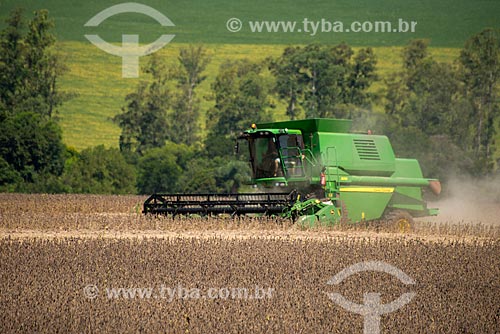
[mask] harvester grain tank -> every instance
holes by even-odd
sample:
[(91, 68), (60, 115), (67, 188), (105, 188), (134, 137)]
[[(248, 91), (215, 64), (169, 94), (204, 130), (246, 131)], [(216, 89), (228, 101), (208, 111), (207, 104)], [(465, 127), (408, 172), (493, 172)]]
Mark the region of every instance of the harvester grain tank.
[(435, 215), (439, 210), (428, 208), (421, 191), (426, 188), (438, 195), (442, 189), (438, 180), (424, 178), (417, 160), (396, 158), (387, 136), (351, 132), (351, 120), (329, 119), (309, 119), (257, 124), (242, 133), (238, 139), (245, 141), (249, 151), (253, 182), (264, 191), (260, 193), (213, 195), (209, 194), (199, 195), (153, 195), (144, 203), (144, 212), (175, 214), (193, 213), (206, 214), (228, 213), (239, 214), (258, 213), (288, 217), (304, 224), (314, 225), (321, 224), (352, 223), (375, 220), (384, 220), (406, 225), (411, 224), (412, 218)]

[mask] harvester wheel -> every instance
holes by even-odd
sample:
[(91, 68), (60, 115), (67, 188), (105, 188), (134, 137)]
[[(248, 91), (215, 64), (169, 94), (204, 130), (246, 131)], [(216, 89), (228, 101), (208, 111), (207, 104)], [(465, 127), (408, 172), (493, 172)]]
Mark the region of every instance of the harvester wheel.
[(397, 232), (402, 233), (407, 233), (413, 230), (414, 226), (414, 222), (413, 218), (407, 211), (401, 210), (395, 210), (391, 211), (386, 215), (385, 220), (387, 222), (391, 229), (393, 229)]

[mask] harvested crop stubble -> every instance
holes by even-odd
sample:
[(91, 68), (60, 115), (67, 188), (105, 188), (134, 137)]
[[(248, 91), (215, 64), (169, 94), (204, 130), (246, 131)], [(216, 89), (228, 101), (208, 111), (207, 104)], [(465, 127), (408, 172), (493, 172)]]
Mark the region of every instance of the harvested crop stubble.
[[(380, 292), (384, 303), (390, 302), (405, 292), (416, 292), (414, 299), (398, 311), (382, 316), (382, 333), (499, 333), (500, 326), (500, 241), (432, 243), (411, 239), (354, 239), (333, 237), (322, 240), (296, 240), (251, 238), (242, 240), (213, 238), (209, 239), (180, 238), (176, 239), (147, 238), (143, 239), (18, 239), (5, 238), (0, 240), (0, 328), (2, 332), (161, 332), (184, 333), (362, 333), (363, 318), (343, 309), (328, 298), (327, 292), (338, 292), (354, 302), (362, 303), (364, 292)], [(274, 289), (269, 298), (239, 299), (204, 299), (177, 297), (170, 301), (163, 298), (107, 298), (106, 288), (152, 287), (157, 294), (161, 285), (172, 288), (197, 289), (244, 287), (253, 291), (255, 286)], [(355, 274), (336, 286), (326, 284), (331, 277), (349, 265), (368, 260), (384, 261), (401, 269), (417, 282), (408, 287), (389, 274), (370, 272)], [(85, 296), (84, 287), (93, 283), (100, 291), (94, 300)]]
[(104, 229), (111, 226), (118, 227), (127, 225), (134, 226), (135, 221), (141, 219), (141, 205), (146, 197), (140, 196), (83, 195), (74, 194), (70, 195), (24, 194), (0, 194), (0, 228), (7, 229), (72, 229)]
[[(4, 235), (12, 232), (27, 231), (69, 231), (75, 236), (94, 231), (123, 232), (156, 231), (160, 236), (164, 231), (183, 232), (232, 231), (252, 234), (258, 236), (268, 233), (280, 232), (295, 235), (305, 231), (313, 237), (323, 234), (341, 232), (357, 234), (362, 233), (391, 233), (392, 229), (380, 224), (359, 224), (317, 228), (312, 230), (308, 229), (303, 229), (289, 221), (271, 218), (267, 219), (244, 217), (238, 219), (182, 217), (174, 219), (170, 218), (146, 216), (141, 214), (142, 204), (146, 197), (142, 196), (77, 195), (4, 194), (0, 194), (0, 234)], [(416, 236), (446, 236), (500, 238), (500, 224), (493, 225), (462, 223), (454, 221), (446, 222), (430, 222), (420, 219), (415, 225), (415, 230), (410, 234)]]
[(16, 214), (21, 212), (40, 213), (121, 213), (133, 212), (136, 210), (143, 208), (139, 207), (146, 198), (145, 196), (125, 195), (99, 195), (77, 194), (27, 194), (5, 193), (0, 193), (0, 209), (4, 214), (12, 213)]

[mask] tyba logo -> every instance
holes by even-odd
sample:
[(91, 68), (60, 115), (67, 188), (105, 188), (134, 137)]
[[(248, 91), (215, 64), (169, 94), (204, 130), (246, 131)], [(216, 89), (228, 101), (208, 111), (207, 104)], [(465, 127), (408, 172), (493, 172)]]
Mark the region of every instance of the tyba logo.
[[(381, 315), (394, 312), (406, 304), (410, 302), (416, 293), (405, 293), (395, 300), (387, 304), (380, 304), (381, 297), (380, 293), (370, 293), (363, 294), (364, 300), (362, 305), (351, 302), (339, 293), (328, 293), (330, 299), (348, 311), (362, 315), (364, 318), (364, 334), (376, 334), (380, 333), (380, 323)], [(397, 278), (406, 285), (415, 284), (414, 280), (401, 270), (387, 263), (378, 261), (368, 261), (355, 264), (343, 270), (330, 279), (326, 284), (335, 285), (339, 284), (344, 280), (350, 276), (360, 272), (371, 271), (385, 272)]]
[[(135, 78), (139, 76), (139, 57), (151, 54), (162, 48), (172, 40), (176, 36), (169, 34), (163, 34), (155, 41), (147, 45), (139, 46), (139, 36), (132, 34), (123, 34), (121, 47), (110, 44), (105, 41), (97, 35), (86, 34), (85, 37), (95, 46), (108, 53), (122, 58), (122, 77), (127, 78)], [(146, 15), (156, 20), (162, 26), (176, 26), (164, 14), (153, 8), (142, 4), (129, 2), (131, 3), (124, 3), (112, 6), (100, 12), (90, 19), (84, 26), (87, 27), (98, 27), (103, 21), (112, 16), (123, 13), (137, 13)]]

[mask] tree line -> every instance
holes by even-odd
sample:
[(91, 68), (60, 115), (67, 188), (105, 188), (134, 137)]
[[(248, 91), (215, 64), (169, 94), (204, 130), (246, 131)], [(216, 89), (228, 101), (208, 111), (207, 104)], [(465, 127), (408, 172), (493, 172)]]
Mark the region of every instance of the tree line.
[[(57, 119), (57, 109), (74, 95), (60, 90), (58, 80), (66, 68), (54, 50), (55, 38), (51, 31), (54, 25), (46, 10), (37, 11), (27, 23), (20, 10), (14, 10), (7, 21), (7, 26), (0, 34), (0, 191), (101, 193), (206, 192), (235, 192), (245, 186), (250, 177), (248, 163), (232, 153), (236, 135), (253, 123), (273, 120), (277, 105), (283, 106), (288, 119), (327, 117), (353, 119), (355, 130), (371, 129), (376, 133), (388, 135), (398, 156), (419, 158), (425, 175), (446, 180), (452, 173), (482, 176), (497, 173), (495, 150), (495, 135), (499, 125), (500, 30), (486, 29), (467, 40), (457, 60), (451, 64), (438, 62), (430, 54), (427, 40), (413, 40), (401, 51), (402, 67), (384, 79), (377, 76), (377, 60), (371, 48), (354, 49), (344, 43), (335, 46), (314, 44), (287, 47), (280, 56), (257, 62), (246, 59), (224, 61), (211, 83), (209, 96), (199, 96), (199, 86), (207, 79), (206, 68), (212, 59), (203, 46), (182, 47), (175, 65), (169, 67), (157, 53), (149, 56), (143, 69), (143, 80), (125, 97), (123, 109), (112, 119), (121, 129), (118, 148), (92, 147), (79, 152), (65, 146)], [(212, 107), (202, 111), (201, 100), (206, 99)], [(373, 89), (375, 81), (382, 89)]]

